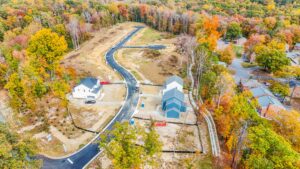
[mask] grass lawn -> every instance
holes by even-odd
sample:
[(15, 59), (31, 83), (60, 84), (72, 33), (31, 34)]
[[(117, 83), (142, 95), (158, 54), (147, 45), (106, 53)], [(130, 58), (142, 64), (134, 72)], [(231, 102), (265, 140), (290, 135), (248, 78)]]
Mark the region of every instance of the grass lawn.
[(249, 68), (257, 66), (257, 64), (255, 63), (254, 63), (245, 62), (241, 63), (242, 67), (247, 68)]
[(145, 29), (142, 36), (135, 41), (135, 44), (138, 45), (152, 43), (157, 40), (159, 40), (163, 38), (162, 35), (162, 33), (155, 30), (151, 28), (147, 28), (149, 27), (145, 28), (143, 29)]

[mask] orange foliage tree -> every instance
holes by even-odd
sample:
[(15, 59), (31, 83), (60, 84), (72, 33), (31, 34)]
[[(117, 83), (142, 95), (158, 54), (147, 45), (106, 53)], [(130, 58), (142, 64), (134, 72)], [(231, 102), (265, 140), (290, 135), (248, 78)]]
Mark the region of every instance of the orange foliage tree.
[(219, 25), (219, 20), (217, 16), (211, 16), (213, 17), (205, 16), (204, 17), (200, 17), (202, 18), (197, 22), (197, 29), (196, 33), (197, 39), (200, 44), (204, 44), (208, 46), (210, 50), (214, 50), (216, 48), (217, 44), (217, 40), (220, 38), (221, 34), (217, 29), (218, 29)]

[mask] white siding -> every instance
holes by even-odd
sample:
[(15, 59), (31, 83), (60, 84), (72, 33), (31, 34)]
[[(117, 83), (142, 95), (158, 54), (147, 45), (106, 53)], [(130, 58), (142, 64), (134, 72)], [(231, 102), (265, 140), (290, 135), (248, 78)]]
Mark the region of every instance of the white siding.
[(174, 82), (171, 83), (167, 85), (165, 89), (163, 90), (163, 94), (168, 91), (172, 89), (177, 88), (177, 91), (178, 89), (181, 93), (183, 90), (183, 86), (178, 83), (174, 81)]
[(92, 97), (98, 98), (100, 94), (101, 89), (98, 93), (94, 94), (96, 93), (89, 92), (91, 91), (90, 89), (83, 85), (79, 85), (77, 86), (73, 89), (72, 94), (73, 98), (84, 99), (85, 99), (89, 96), (94, 96)]

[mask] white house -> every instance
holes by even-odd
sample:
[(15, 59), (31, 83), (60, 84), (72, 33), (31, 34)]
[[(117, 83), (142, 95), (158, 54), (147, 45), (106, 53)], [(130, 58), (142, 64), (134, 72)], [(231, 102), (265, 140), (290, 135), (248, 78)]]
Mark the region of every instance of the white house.
[(86, 98), (96, 99), (99, 97), (102, 86), (101, 87), (100, 82), (98, 79), (90, 77), (88, 77), (83, 79), (82, 79), (78, 85), (73, 88), (72, 94), (73, 98), (88, 99)]
[(166, 81), (164, 85), (163, 94), (166, 92), (175, 88), (181, 92), (183, 91), (183, 80), (179, 77), (175, 75), (170, 77), (166, 80)]

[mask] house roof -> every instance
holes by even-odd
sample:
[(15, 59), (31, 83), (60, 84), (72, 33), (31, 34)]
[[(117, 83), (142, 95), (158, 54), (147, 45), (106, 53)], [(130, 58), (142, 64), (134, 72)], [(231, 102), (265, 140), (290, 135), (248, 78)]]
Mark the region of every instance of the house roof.
[(261, 107), (266, 107), (270, 105), (274, 105), (278, 107), (280, 107), (284, 109), (284, 106), (280, 103), (282, 102), (280, 102), (275, 98), (271, 96), (263, 96), (258, 98), (258, 102)]
[(102, 87), (100, 84), (99, 86), (93, 89), (92, 92), (92, 93), (97, 94), (100, 90)]
[(81, 84), (91, 89), (96, 85), (97, 85), (98, 81), (96, 78), (90, 77), (86, 77), (88, 78), (81, 79), (80, 85)]
[(175, 81), (176, 82), (181, 85), (183, 86), (183, 82), (182, 78), (181, 78), (178, 76), (174, 75), (170, 77), (166, 80), (165, 85), (167, 85)]
[(175, 88), (173, 89), (172, 89), (164, 93), (163, 98), (162, 97), (163, 102), (168, 100), (172, 98), (176, 98), (178, 100), (182, 102), (184, 101), (184, 94), (181, 92), (176, 88)]
[(170, 99), (166, 101), (166, 105), (168, 105), (174, 103), (178, 105), (182, 105), (182, 102), (179, 100), (175, 98), (171, 98), (173, 99)]
[(300, 47), (300, 43), (296, 43), (295, 46), (296, 47)]
[(268, 89), (261, 87), (258, 87), (254, 88), (250, 89), (250, 90), (254, 97), (269, 96), (273, 96), (273, 95)]
[(168, 109), (164, 112), (167, 113), (173, 111), (178, 112), (176, 113), (180, 114), (180, 110), (176, 108), (170, 108), (172, 109)]

